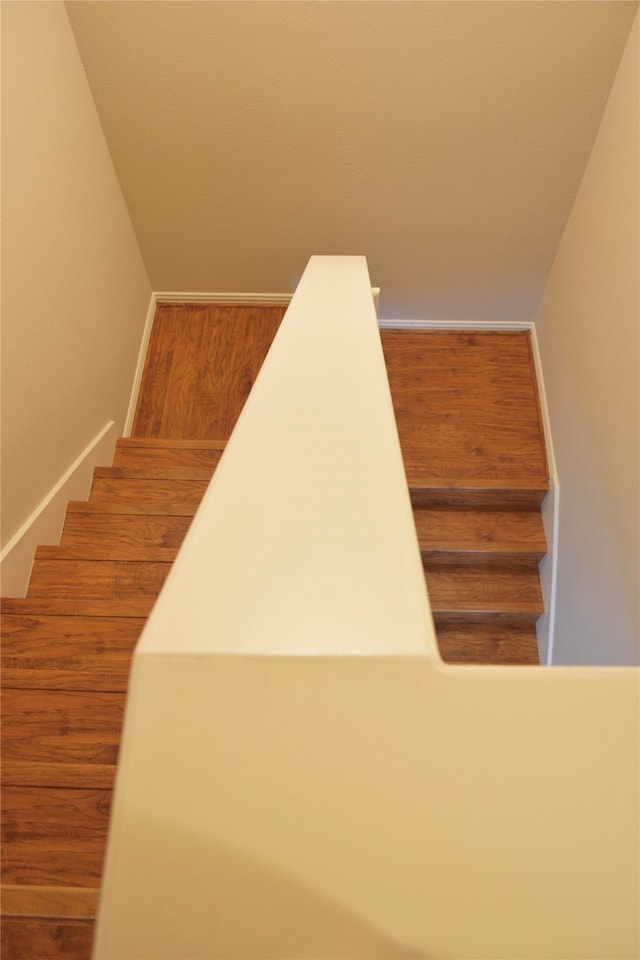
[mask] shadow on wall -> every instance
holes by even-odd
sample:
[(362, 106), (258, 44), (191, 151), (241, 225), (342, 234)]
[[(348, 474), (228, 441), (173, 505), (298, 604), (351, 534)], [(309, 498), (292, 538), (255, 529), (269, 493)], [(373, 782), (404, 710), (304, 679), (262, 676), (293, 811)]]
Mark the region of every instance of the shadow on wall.
[[(250, 957), (262, 960), (429, 960), (426, 954), (399, 943), (332, 900), (269, 865), (216, 840), (179, 835), (174, 826), (141, 816), (135, 823), (130, 822), (121, 842), (127, 851), (126, 883), (112, 875), (115, 901), (109, 903), (96, 944), (96, 959), (123, 960), (134, 956), (139, 960), (178, 960), (187, 956), (192, 960), (245, 960)], [(143, 865), (144, 877), (135, 877), (135, 865)], [(156, 878), (150, 886), (149, 877)]]

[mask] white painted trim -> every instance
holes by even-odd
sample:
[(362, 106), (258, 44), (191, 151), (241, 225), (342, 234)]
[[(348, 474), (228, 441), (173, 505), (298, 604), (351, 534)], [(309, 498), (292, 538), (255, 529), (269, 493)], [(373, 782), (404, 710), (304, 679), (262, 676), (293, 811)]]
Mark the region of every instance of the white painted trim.
[(378, 324), (381, 329), (434, 329), (457, 330), (531, 330), (533, 325), (532, 321), (466, 321), (434, 319), (427, 320), (379, 319)]
[(545, 613), (538, 623), (538, 641), (542, 660), (550, 667), (553, 663), (559, 540), (559, 521), (560, 489), (552, 438), (550, 417), (545, 388), (541, 357), (535, 323), (531, 327), (531, 342), (548, 462), (550, 488), (542, 506), (542, 516), (547, 542), (547, 555), (540, 568), (541, 581), (545, 609)]
[(223, 302), (263, 304), (290, 302), (292, 298), (292, 293), (281, 293), (213, 292), (190, 292), (163, 291), (154, 293), (156, 304), (163, 303), (194, 303)]
[(117, 436), (115, 421), (109, 421), (89, 443), (50, 490), (15, 534), (10, 539), (0, 554), (2, 582), (2, 592), (4, 596), (24, 596), (27, 588), (36, 547), (40, 544), (58, 544), (60, 538), (68, 501), (74, 499), (86, 499), (90, 489), (94, 468), (111, 464)]
[(146, 356), (147, 352), (157, 305), (157, 294), (152, 292), (144, 326), (141, 341), (128, 409), (124, 427), (123, 436), (128, 437), (131, 433)]

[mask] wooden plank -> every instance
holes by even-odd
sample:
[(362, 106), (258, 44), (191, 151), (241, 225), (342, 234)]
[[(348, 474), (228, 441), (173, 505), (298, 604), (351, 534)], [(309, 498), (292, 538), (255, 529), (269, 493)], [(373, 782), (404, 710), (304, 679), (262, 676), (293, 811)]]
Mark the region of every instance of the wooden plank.
[(158, 466), (130, 467), (98, 467), (94, 469), (94, 478), (120, 480), (172, 480), (209, 481), (213, 474), (215, 468), (213, 464), (202, 467), (180, 467)]
[(508, 487), (516, 480), (535, 487), (548, 483), (548, 472), (528, 332), (472, 332), (383, 330), (382, 341), (407, 477), (411, 486), (430, 487), (437, 481), (445, 487), (449, 482), (495, 480)]
[[(205, 479), (198, 480), (180, 479), (121, 479), (105, 477), (96, 477), (93, 481), (90, 494), (90, 501), (95, 504), (107, 502), (154, 505), (164, 503), (198, 506), (210, 482)], [(136, 512), (135, 508), (130, 512)]]
[(9, 614), (21, 616), (74, 616), (98, 618), (123, 618), (146, 619), (151, 611), (156, 598), (152, 596), (138, 596), (134, 598), (87, 598), (51, 596), (2, 599), (2, 615)]
[(145, 442), (140, 437), (138, 440), (118, 441), (113, 462), (113, 467), (132, 467), (161, 466), (203, 469), (216, 467), (227, 443), (223, 441), (211, 441), (209, 446), (202, 446), (204, 441), (187, 441), (188, 445), (178, 445), (178, 441), (164, 441), (158, 440)]
[(32, 598), (53, 596), (71, 598), (81, 596), (83, 600), (92, 599), (133, 599), (145, 596), (156, 598), (171, 568), (171, 563), (165, 562), (71, 560), (41, 560), (35, 559), (26, 597)]
[(64, 543), (59, 546), (37, 546), (35, 553), (35, 560), (80, 560), (103, 561), (130, 561), (143, 562), (147, 561), (171, 563), (175, 560), (179, 547), (158, 546), (151, 544), (130, 545), (119, 543), (113, 543), (106, 540), (99, 540), (93, 544), (89, 543), (73, 544)]
[(33, 886), (2, 884), (0, 888), (3, 915), (31, 917), (78, 919), (96, 919), (99, 897), (99, 888), (85, 887)]
[(480, 479), (472, 485), (456, 478), (441, 482), (437, 477), (427, 475), (426, 466), (421, 477), (424, 481), (423, 485), (412, 484), (409, 491), (412, 504), (416, 506), (453, 506), (465, 508), (479, 508), (483, 507), (499, 510), (513, 509), (522, 510), (539, 508), (548, 492), (548, 483), (544, 482), (533, 485), (527, 481), (511, 481), (508, 487), (504, 481), (493, 479)]
[(52, 787), (59, 788), (63, 787), (112, 790), (115, 778), (116, 764), (74, 763), (4, 759), (2, 766), (2, 779), (3, 787), (10, 786)]
[(157, 308), (145, 364), (131, 436), (190, 439), (227, 439), (231, 433), (285, 312), (284, 306), (200, 304), (160, 304)]
[(86, 515), (90, 514), (99, 515), (108, 515), (119, 514), (131, 516), (181, 516), (193, 518), (200, 503), (199, 499), (194, 498), (192, 502), (185, 502), (181, 500), (146, 502), (137, 502), (133, 500), (126, 500), (120, 501), (106, 499), (102, 501), (70, 501), (67, 506), (67, 518), (72, 514)]
[[(75, 664), (78, 657), (105, 658), (105, 662), (117, 657), (124, 659), (129, 657), (145, 622), (145, 618), (113, 617), (109, 618), (68, 615), (63, 614), (56, 616), (33, 612), (12, 613), (3, 609), (2, 631), (3, 635), (2, 654), (8, 659), (23, 659), (34, 667), (37, 663), (57, 669), (60, 663)], [(36, 601), (23, 600), (19, 605), (23, 610), (35, 605)], [(7, 607), (14, 605), (8, 600), (4, 602)]]
[(3, 763), (12, 760), (27, 760), (34, 762), (114, 765), (117, 758), (125, 704), (125, 693), (73, 691), (53, 689), (20, 689), (8, 688), (3, 690), (3, 705), (1, 721)]
[(55, 918), (35, 918), (6, 916), (2, 918), (1, 926), (2, 948), (2, 960), (90, 960), (94, 934), (94, 920), (87, 919)]
[(440, 653), (444, 661), (450, 663), (479, 663), (513, 665), (538, 665), (539, 659), (535, 626), (530, 624), (522, 626), (508, 625), (493, 623), (447, 623), (436, 626), (437, 640)]
[(540, 511), (496, 511), (488, 509), (471, 509), (416, 507), (413, 512), (419, 543), (424, 559), (429, 562), (476, 562), (519, 565), (523, 563), (537, 565), (546, 552), (546, 544)]
[(111, 794), (110, 790), (7, 786), (3, 789), (2, 846), (3, 882), (11, 884), (31, 884), (96, 887), (100, 883), (108, 826)]
[[(110, 514), (82, 514), (72, 513), (67, 515), (61, 536), (60, 545), (94, 545), (100, 542), (107, 546), (129, 546), (133, 547), (148, 546), (171, 548), (179, 548), (190, 525), (191, 517), (173, 516)], [(149, 555), (148, 559), (155, 559)]]

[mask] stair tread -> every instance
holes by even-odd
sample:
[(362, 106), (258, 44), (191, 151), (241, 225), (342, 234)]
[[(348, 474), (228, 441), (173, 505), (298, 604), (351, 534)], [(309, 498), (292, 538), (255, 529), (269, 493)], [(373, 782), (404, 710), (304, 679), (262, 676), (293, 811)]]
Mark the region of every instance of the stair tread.
[(116, 764), (80, 763), (27, 760), (5, 758), (2, 765), (2, 779), (3, 789), (7, 786), (15, 786), (98, 789), (111, 790), (115, 780)]
[(122, 437), (117, 439), (116, 449), (146, 448), (156, 451), (160, 449), (187, 450), (204, 450), (223, 451), (227, 444), (227, 440), (185, 439), (145, 437)]
[[(181, 506), (188, 504), (199, 505), (209, 484), (209, 479), (161, 478), (121, 478), (109, 476), (101, 477), (94, 477), (89, 498), (92, 503), (132, 503), (136, 505), (142, 501), (145, 505), (159, 503), (177, 503)], [(137, 512), (134, 506), (133, 512)]]
[(156, 599), (150, 596), (138, 596), (134, 598), (106, 598), (48, 597), (2, 598), (2, 614), (15, 614), (23, 616), (75, 616), (109, 618), (147, 618)]
[(27, 615), (3, 613), (2, 672), (3, 688), (31, 686), (42, 689), (126, 691), (132, 653), (146, 620), (146, 618), (94, 617), (36, 614)]
[(60, 540), (60, 546), (67, 545), (94, 544), (99, 542), (111, 545), (119, 544), (137, 546), (142, 544), (163, 547), (178, 547), (182, 542), (192, 520), (188, 517), (129, 514), (80, 514), (72, 513), (67, 515)]
[(2, 930), (3, 960), (54, 960), (87, 960), (92, 954), (95, 922), (93, 918), (80, 919), (54, 916), (46, 917), (3, 915), (1, 920)]
[(67, 517), (71, 514), (86, 515), (104, 515), (149, 516), (155, 517), (168, 516), (193, 518), (200, 503), (201, 497), (187, 501), (176, 499), (164, 501), (151, 499), (138, 501), (130, 500), (117, 501), (111, 500), (70, 501), (67, 506)]
[(157, 597), (171, 569), (171, 563), (167, 561), (35, 559), (26, 598), (48, 597), (52, 592), (58, 597), (71, 599), (80, 596), (83, 600), (96, 599), (135, 599), (142, 596)]
[(1, 826), (3, 845), (3, 882), (11, 884), (24, 884), (96, 887), (100, 881), (106, 844), (112, 789), (5, 785), (3, 789), (3, 817)]
[(117, 757), (125, 705), (126, 694), (122, 692), (73, 691), (53, 689), (24, 689), (4, 688), (1, 724), (3, 767), (3, 779), (8, 761), (26, 761), (34, 763), (79, 765), (83, 764), (114, 765)]
[(85, 887), (9, 884), (1, 883), (0, 888), (3, 916), (48, 917), (78, 919), (94, 919), (97, 914), (99, 895), (99, 887)]
[(209, 468), (199, 468), (188, 466), (124, 466), (98, 467), (94, 469), (94, 479), (132, 480), (147, 480), (160, 481), (164, 480), (177, 481), (209, 481), (214, 472), (216, 466), (212, 464)]
[(546, 543), (540, 511), (501, 511), (474, 509), (435, 508), (422, 506), (414, 508), (414, 519), (421, 549), (425, 551), (476, 551), (545, 554)]
[(537, 665), (539, 660), (536, 631), (534, 625), (522, 626), (510, 626), (498, 623), (445, 623), (436, 626), (437, 640), (441, 656), (445, 662), (453, 663), (526, 664)]
[(65, 543), (58, 546), (43, 545), (36, 548), (34, 560), (65, 560), (155, 562), (171, 563), (175, 560), (179, 547), (158, 546), (154, 544), (144, 544), (136, 545), (99, 541), (95, 545), (85, 544), (71, 544)]
[(186, 441), (138, 438), (123, 438), (117, 441), (113, 463), (113, 468), (128, 467), (153, 467), (198, 468), (213, 471), (217, 465), (226, 446), (226, 441)]
[(512, 570), (475, 567), (470, 565), (456, 567), (452, 566), (432, 569), (428, 567), (425, 572), (430, 598), (434, 606), (452, 605), (456, 608), (463, 603), (486, 604), (508, 604), (515, 605), (514, 609), (523, 609), (542, 604), (542, 598), (539, 578), (536, 571), (518, 569)]

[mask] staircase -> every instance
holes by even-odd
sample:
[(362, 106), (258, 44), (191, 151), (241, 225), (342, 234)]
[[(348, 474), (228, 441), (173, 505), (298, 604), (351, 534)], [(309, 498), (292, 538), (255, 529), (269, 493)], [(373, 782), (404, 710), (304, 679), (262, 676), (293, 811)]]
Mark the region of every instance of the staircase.
[[(113, 468), (97, 469), (88, 501), (70, 503), (59, 547), (39, 547), (26, 598), (3, 600), (3, 960), (63, 958), (86, 960), (90, 955), (131, 653), (209, 481), (283, 313), (283, 308), (189, 306), (159, 308), (132, 437), (118, 442)], [(539, 507), (547, 488), (546, 464), (527, 334), (384, 331), (383, 342), (424, 567), (442, 656), (451, 662), (537, 663), (535, 623), (543, 609), (537, 567), (545, 549)], [(244, 330), (230, 360), (230, 328)]]

